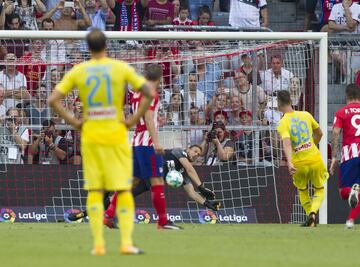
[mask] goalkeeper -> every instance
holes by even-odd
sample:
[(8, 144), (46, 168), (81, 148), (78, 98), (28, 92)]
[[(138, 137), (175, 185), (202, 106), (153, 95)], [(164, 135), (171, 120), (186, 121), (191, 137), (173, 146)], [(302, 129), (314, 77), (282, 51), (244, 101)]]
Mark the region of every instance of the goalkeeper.
[[(187, 149), (177, 148), (165, 150), (164, 159), (164, 178), (169, 171), (174, 169), (182, 174), (184, 178), (183, 188), (187, 194), (191, 199), (204, 206), (215, 211), (219, 210), (221, 205), (219, 201), (214, 201), (216, 195), (212, 191), (204, 187), (196, 171), (191, 163), (195, 161), (200, 156), (202, 151), (200, 146), (194, 145)], [(116, 192), (110, 203), (105, 201), (108, 206), (105, 213), (106, 217), (104, 223), (111, 228), (113, 227), (113, 219), (115, 215), (116, 205)], [(135, 197), (151, 189), (150, 181), (144, 180), (135, 185), (132, 190), (133, 196)], [(77, 220), (86, 216), (86, 211), (69, 215), (69, 220)], [(194, 184), (198, 190), (199, 194), (195, 191)]]

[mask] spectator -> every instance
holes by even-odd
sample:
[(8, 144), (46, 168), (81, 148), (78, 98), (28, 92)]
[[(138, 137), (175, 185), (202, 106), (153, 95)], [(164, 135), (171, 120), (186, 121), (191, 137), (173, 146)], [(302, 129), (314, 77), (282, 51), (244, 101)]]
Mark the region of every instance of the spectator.
[[(215, 26), (215, 23), (211, 20), (212, 18), (212, 14), (210, 9), (209, 6), (205, 5), (201, 7), (198, 12), (198, 16), (197, 20), (193, 20), (192, 24), (194, 25), (203, 26)], [(190, 11), (191, 9), (191, 3), (190, 5)]]
[(23, 23), (23, 29), (26, 30), (38, 30), (37, 22), (37, 18), (36, 17), (38, 13), (42, 13), (46, 12), (46, 8), (42, 1), (40, 0), (17, 0), (6, 10), (8, 15), (9, 14), (14, 13), (19, 15), (20, 19)]
[[(190, 121), (190, 125), (194, 126), (203, 125), (204, 123), (204, 119), (201, 117), (199, 108), (195, 106), (194, 106), (190, 108), (189, 117)], [(191, 129), (190, 132), (190, 143), (193, 144), (198, 144), (202, 142), (203, 140), (203, 131), (199, 129)]]
[(6, 10), (10, 8), (11, 8), (12, 3), (7, 1), (3, 1), (3, 5), (0, 11), (0, 30), (4, 30), (6, 25)]
[[(106, 29), (106, 22), (108, 15), (108, 5), (106, 0), (99, 0), (100, 6), (97, 6), (97, 1), (95, 0), (85, 0), (85, 9), (91, 21), (91, 26), (87, 28), (90, 30), (93, 28), (97, 28), (103, 31), (107, 30)], [(78, 18), (82, 18), (81, 14), (77, 14)]]
[[(253, 131), (249, 129), (245, 129), (238, 132), (236, 137), (237, 137), (236, 143), (235, 144), (238, 163), (238, 165), (242, 165), (251, 164), (253, 163), (254, 138)], [(252, 113), (249, 111), (245, 110), (240, 112), (239, 116), (240, 120), (240, 124), (245, 127), (251, 126), (252, 118)]]
[[(181, 6), (180, 0), (173, 0), (172, 3), (174, 6), (174, 16), (175, 18), (179, 16), (179, 11), (180, 13)], [(185, 5), (181, 5), (183, 6), (185, 7)]]
[(276, 95), (277, 91), (284, 90), (289, 90), (290, 84), (290, 79), (294, 76), (293, 73), (286, 69), (282, 67), (283, 63), (282, 58), (280, 55), (275, 55), (271, 57), (271, 68), (267, 70), (265, 70), (261, 76), (262, 83), (262, 87), (268, 95)]
[(21, 125), (20, 114), (18, 109), (14, 108), (9, 108), (6, 113), (6, 118), (1, 127), (0, 128), (0, 164), (19, 164), (23, 163), (22, 156), (24, 151), (26, 147), (29, 142), (29, 131)]
[[(198, 77), (196, 73), (195, 72), (191, 72), (188, 76), (188, 91), (187, 106), (187, 110), (188, 110), (192, 107), (198, 107), (200, 111), (204, 111), (205, 110), (206, 100), (204, 93), (197, 89), (198, 83)], [(183, 95), (186, 92), (182, 91)]]
[(74, 0), (74, 2), (60, 0), (57, 5), (42, 17), (42, 20), (49, 18), (52, 18), (56, 11), (61, 10), (61, 15), (58, 19), (54, 19), (55, 25), (55, 30), (78, 30), (78, 25), (79, 27), (80, 20), (78, 20), (74, 19), (74, 14), (75, 14), (73, 10), (75, 8), (79, 9), (80, 12), (83, 18), (85, 28), (86, 27), (90, 27), (91, 25), (91, 21), (85, 10), (84, 6), (80, 0)]
[(115, 20), (114, 31), (142, 31), (142, 23), (144, 15), (145, 9), (148, 5), (148, 0), (121, 0), (117, 1), (113, 0), (107, 0), (107, 3), (110, 8), (115, 16)]
[[(1, 42), (6, 48), (8, 53), (14, 53), (18, 59), (24, 55), (24, 54), (28, 49), (29, 40), (19, 39), (11, 39), (9, 40), (1, 40)], [(6, 25), (8, 30), (22, 30), (22, 23), (18, 14), (13, 13), (7, 17), (7, 21)]]
[(190, 72), (195, 72), (198, 76), (198, 82), (197, 89), (205, 94), (207, 102), (211, 100), (215, 93), (215, 89), (219, 82), (221, 77), (221, 70), (220, 66), (218, 62), (211, 58), (206, 58), (204, 54), (204, 46), (197, 46), (196, 50), (198, 51), (194, 60), (194, 69)]
[(257, 85), (259, 85), (262, 83), (260, 75), (260, 73), (258, 70), (254, 70), (251, 62), (251, 58), (249, 54), (245, 54), (241, 56), (241, 61), (242, 59), (243, 64), (239, 69), (239, 71), (243, 73), (247, 76), (247, 80), (248, 80), (250, 84), (253, 84), (253, 71), (256, 71), (257, 79)]
[(358, 34), (358, 26), (360, 19), (360, 6), (352, 0), (343, 0), (342, 3), (335, 4), (332, 9), (330, 14), (329, 19), (328, 29), (330, 33), (347, 33)]
[(290, 92), (292, 103), (293, 108), (296, 110), (301, 110), (302, 106), (303, 106), (301, 102), (302, 93), (301, 92), (301, 81), (298, 77), (294, 76), (290, 81), (291, 82), (290, 87)]
[(230, 99), (230, 104), (231, 110), (229, 114), (229, 124), (232, 125), (236, 125), (240, 124), (240, 111), (243, 110), (243, 105), (239, 96), (240, 95), (232, 95)]
[(282, 116), (282, 114), (278, 109), (277, 102), (277, 98), (275, 97), (271, 97), (271, 99), (267, 101), (267, 106), (264, 111), (263, 122), (264, 125), (267, 125), (276, 126), (277, 124), (280, 120)]
[[(178, 13), (179, 14), (175, 13), (176, 17), (175, 18), (172, 22), (173, 25), (188, 26), (192, 25), (192, 21), (193, 20), (189, 19), (189, 8), (186, 6), (180, 6), (180, 8)], [(177, 8), (175, 4), (176, 2), (177, 4), (178, 0), (174, 0), (173, 3), (175, 7), (175, 9)]]
[[(22, 24), (23, 24), (19, 15), (14, 13), (12, 13), (8, 16), (7, 21), (8, 30), (22, 30)], [(11, 8), (11, 5), (10, 6)]]
[(219, 165), (223, 163), (228, 162), (233, 159), (234, 155), (234, 142), (228, 137), (229, 133), (227, 132), (224, 124), (220, 121), (214, 122), (211, 131), (206, 134), (201, 146), (205, 156), (204, 161), (204, 165), (210, 166)]
[(228, 122), (228, 115), (226, 111), (222, 110), (219, 110), (215, 112), (213, 118), (213, 122), (218, 122), (220, 121), (226, 126)]
[(44, 121), (50, 117), (49, 108), (48, 109), (47, 98), (47, 91), (46, 86), (42, 84), (37, 90), (34, 97), (33, 97), (30, 105), (28, 109), (28, 111), (30, 119), (32, 125), (41, 125), (43, 121)]
[(214, 0), (197, 0), (193, 1), (188, 1), (191, 18), (192, 20), (196, 20), (199, 16), (200, 9), (201, 9), (205, 6), (207, 7), (208, 13), (209, 14), (211, 15), (211, 10), (213, 10), (214, 4)]
[(5, 102), (4, 104), (7, 109), (13, 107), (22, 102), (30, 99), (30, 95), (27, 89), (27, 81), (25, 76), (21, 72), (17, 71), (15, 63), (16, 63), (16, 55), (10, 53), (5, 56), (5, 60), (6, 68), (0, 72), (0, 84), (4, 85), (5, 93)]
[(222, 92), (213, 97), (213, 98), (206, 107), (205, 112), (207, 121), (210, 122), (211, 122), (214, 117), (214, 113), (218, 111), (228, 110), (228, 102), (229, 96), (227, 93), (223, 92)]
[(32, 96), (35, 90), (39, 87), (39, 83), (45, 76), (46, 68), (46, 64), (42, 60), (41, 56), (41, 52), (44, 47), (44, 42), (41, 40), (33, 40), (30, 46), (30, 51), (25, 54), (20, 60), (23, 65), (18, 66), (18, 70), (25, 75), (27, 82), (27, 89)]
[[(80, 165), (81, 163), (81, 156), (80, 145), (81, 143), (80, 136), (81, 138), (80, 131), (72, 131), (73, 140), (73, 144), (74, 148), (73, 155), (74, 155), (71, 161), (72, 163), (76, 165)], [(84, 119), (83, 118), (83, 105), (79, 98), (77, 97), (74, 102), (74, 117), (80, 120)]]
[(4, 121), (6, 112), (6, 108), (4, 104), (5, 95), (5, 91), (3, 85), (0, 85), (0, 123), (1, 125)]
[(176, 125), (174, 126), (183, 125), (184, 123), (184, 115), (183, 102), (183, 98), (180, 92), (173, 92), (170, 99), (170, 102), (167, 109), (167, 121), (169, 125)]
[(36, 136), (34, 141), (30, 148), (30, 152), (35, 156), (36, 154), (38, 158), (37, 162), (41, 164), (66, 164), (68, 156), (68, 145), (66, 139), (60, 135), (55, 129), (55, 123), (51, 120), (46, 120), (42, 122), (42, 128), (40, 132), (40, 135)]
[[(241, 72), (236, 72), (234, 78), (233, 77), (235, 87), (232, 91), (232, 95), (236, 95), (240, 97), (240, 100), (243, 105), (244, 110), (252, 110), (253, 108), (253, 85), (249, 84), (249, 83), (246, 78), (246, 75)], [(260, 118), (266, 104), (266, 96), (264, 91), (260, 86), (256, 86), (256, 111), (252, 111), (257, 113), (257, 117)]]
[(174, 5), (170, 2), (167, 0), (149, 0), (148, 4), (147, 9), (145, 12), (145, 22), (144, 20), (145, 25), (149, 26), (162, 25), (171, 25), (172, 21), (174, 18)]
[[(59, 63), (65, 64), (66, 60), (65, 44), (63, 40), (47, 40), (46, 43), (47, 45), (43, 47), (43, 48), (41, 52), (41, 59), (45, 62), (56, 64), (57, 65), (53, 65), (62, 71), (64, 69), (64, 65), (60, 65)], [(41, 29), (47, 31), (53, 31), (55, 27), (55, 23), (51, 18), (47, 18), (42, 20), (41, 25)]]
[[(268, 12), (267, 4), (266, 0), (250, 1), (243, 1), (231, 0), (230, 5), (229, 24), (234, 27), (244, 27), (257, 28), (261, 26), (265, 27), (269, 27)], [(262, 23), (260, 23), (260, 14), (262, 18)]]
[[(316, 17), (315, 13), (316, 7), (318, 1), (312, 0), (305, 0), (305, 11), (304, 26), (304, 30), (305, 32), (311, 30), (311, 24), (312, 20)], [(325, 1), (327, 2), (330, 0), (321, 1), (324, 3)], [(333, 5), (334, 4), (331, 4), (331, 9)]]
[[(330, 14), (332, 9), (334, 5), (342, 2), (342, 0), (321, 0), (322, 10), (322, 14), (320, 20), (320, 22), (316, 30), (316, 31), (320, 30), (323, 32), (328, 32), (328, 23)], [(307, 12), (305, 16), (305, 31), (309, 30), (310, 28), (311, 19), (315, 16), (315, 12), (316, 2), (318, 1), (308, 0), (306, 2), (306, 6)], [(313, 2), (314, 3), (309, 3), (309, 2)]]

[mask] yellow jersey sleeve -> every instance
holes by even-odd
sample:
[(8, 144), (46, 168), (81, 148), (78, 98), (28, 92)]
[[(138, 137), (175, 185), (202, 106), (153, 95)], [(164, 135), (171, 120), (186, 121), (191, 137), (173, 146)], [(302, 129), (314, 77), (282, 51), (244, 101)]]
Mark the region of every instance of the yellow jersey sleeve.
[(75, 83), (77, 77), (76, 72), (77, 74), (77, 68), (76, 66), (66, 73), (60, 83), (56, 86), (56, 90), (60, 92), (65, 95), (66, 95), (71, 91), (73, 90), (76, 84)]
[(312, 129), (314, 130), (320, 127), (319, 125), (310, 113), (307, 113), (310, 119)]
[(288, 124), (286, 120), (285, 121), (285, 117), (283, 117), (279, 122), (279, 124), (277, 128), (277, 130), (281, 138), (281, 139), (290, 138), (290, 134), (288, 125), (286, 124)]
[(127, 66), (126, 77), (127, 83), (128, 81), (134, 90), (135, 91), (137, 91), (145, 84), (146, 80), (143, 76), (137, 74), (134, 68), (128, 65)]

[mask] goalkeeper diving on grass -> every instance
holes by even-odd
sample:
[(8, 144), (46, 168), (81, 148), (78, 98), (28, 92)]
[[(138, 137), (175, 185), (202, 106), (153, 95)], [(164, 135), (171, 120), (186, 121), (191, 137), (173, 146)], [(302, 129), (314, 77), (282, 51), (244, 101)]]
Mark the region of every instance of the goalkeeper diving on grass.
[[(316, 215), (324, 198), (324, 184), (329, 176), (322, 160), (321, 154), (316, 145), (320, 142), (322, 136), (322, 132), (318, 124), (310, 113), (303, 111), (295, 111), (292, 107), (291, 96), (289, 91), (283, 90), (278, 92), (277, 97), (279, 109), (284, 115), (279, 122), (277, 130), (282, 139), (283, 147), (287, 162), (289, 172), (292, 177), (294, 184), (298, 191), (301, 204), (304, 209), (308, 219), (301, 225), (305, 227), (316, 227)], [(310, 181), (315, 192), (310, 198), (308, 186)]]
[[(163, 156), (164, 160), (164, 179), (170, 170), (175, 170), (183, 174), (184, 180), (182, 187), (190, 198), (205, 207), (215, 211), (219, 210), (221, 203), (215, 200), (215, 193), (209, 189), (204, 187), (195, 169), (191, 163), (195, 161), (200, 156), (202, 151), (200, 146), (196, 145), (193, 145), (186, 149), (178, 148), (170, 149), (166, 149)], [(111, 228), (114, 226), (113, 219), (115, 217), (116, 203), (116, 196), (115, 193), (109, 204), (108, 199), (104, 199), (105, 205), (108, 206), (105, 213), (104, 223)], [(151, 186), (148, 180), (142, 180), (132, 188), (132, 192), (134, 197), (138, 196), (151, 189)], [(78, 213), (69, 214), (69, 220), (74, 221), (87, 216), (86, 210)], [(194, 189), (197, 188), (198, 192)]]

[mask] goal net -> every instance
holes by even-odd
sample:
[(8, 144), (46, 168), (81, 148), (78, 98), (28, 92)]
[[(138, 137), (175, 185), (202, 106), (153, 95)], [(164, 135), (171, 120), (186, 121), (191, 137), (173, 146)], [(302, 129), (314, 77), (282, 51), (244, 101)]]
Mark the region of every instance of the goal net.
[[(319, 89), (326, 74), (322, 73), (320, 42), (327, 35), (317, 34), (286, 35), (271, 33), (230, 33), (150, 32), (145, 34), (123, 33), (108, 33), (108, 56), (129, 62), (141, 75), (148, 64), (153, 63), (163, 66), (163, 78), (158, 89), (162, 100), (158, 118), (161, 142), (166, 149), (179, 148), (185, 149), (195, 144), (204, 146), (204, 154), (193, 163), (204, 185), (215, 192), (217, 201), (221, 202), (221, 210), (215, 212), (190, 199), (183, 189), (166, 188), (166, 197), (169, 219), (176, 221), (199, 223), (298, 223), (305, 219), (296, 191), (288, 174), (280, 140), (276, 132), (276, 125), (281, 116), (277, 108), (276, 91), (289, 89), (295, 110), (306, 110), (312, 113), (322, 126), (326, 125), (326, 112), (321, 107), (326, 101), (326, 94)], [(0, 77), (5, 93), (4, 107), (7, 112), (3, 118), (1, 145), (1, 171), (0, 192), (4, 206), (27, 213), (32, 208), (43, 209), (47, 221), (63, 220), (67, 213), (85, 208), (86, 192), (82, 189), (83, 179), (79, 149), (79, 133), (67, 125), (47, 106), (46, 99), (64, 74), (75, 65), (89, 58), (83, 32), (77, 36), (67, 33), (46, 33), (38, 32), (38, 36), (20, 35), (15, 39), (2, 35), (1, 47), (4, 52)], [(136, 219), (140, 224), (156, 221), (149, 192), (136, 199), (137, 208)], [(82, 116), (82, 107), (77, 90), (66, 96), (63, 105), (76, 116)], [(130, 113), (131, 87), (127, 84), (124, 111), (127, 117)], [(49, 138), (66, 152), (64, 157), (56, 153), (49, 146)], [(15, 137), (19, 134), (25, 142), (21, 147)], [(221, 148), (217, 147), (214, 138), (218, 138)], [(211, 138), (211, 133), (214, 129), (219, 132)], [(53, 123), (56, 130), (52, 131)]]

